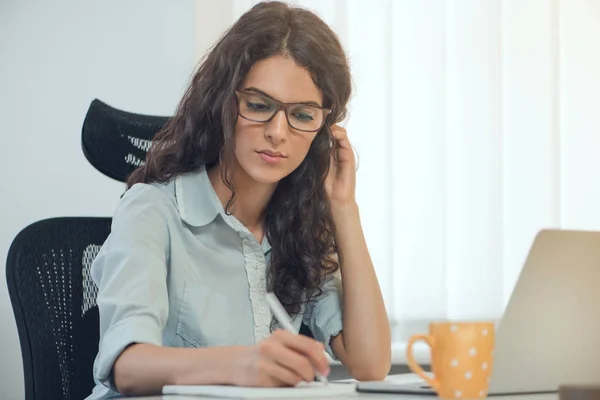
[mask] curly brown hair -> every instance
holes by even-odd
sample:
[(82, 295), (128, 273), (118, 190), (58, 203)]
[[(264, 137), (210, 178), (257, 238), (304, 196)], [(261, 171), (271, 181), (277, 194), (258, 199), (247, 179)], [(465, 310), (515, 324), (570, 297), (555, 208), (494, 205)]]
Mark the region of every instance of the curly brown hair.
[(225, 209), (228, 213), (235, 197), (235, 188), (226, 167), (234, 156), (233, 135), (238, 113), (235, 92), (252, 66), (258, 61), (277, 55), (288, 57), (309, 71), (313, 80), (323, 95), (323, 106), (332, 109), (324, 126), (316, 135), (306, 157), (299, 167), (279, 182), (267, 207), (265, 225), (266, 235), (272, 247), (267, 275), (268, 289), (274, 292), (290, 314), (298, 314), (302, 303), (320, 294), (319, 288), (325, 276), (335, 272), (340, 267), (336, 259), (335, 228), (324, 186), (333, 149), (330, 126), (344, 119), (347, 111), (346, 106), (351, 94), (351, 79), (346, 55), (335, 33), (315, 14), (307, 10), (272, 1), (259, 3), (244, 14), (220, 39), (206, 56), (193, 77), (174, 115), (155, 137), (145, 163), (130, 175), (127, 182), (128, 188), (139, 182), (165, 182), (178, 175), (205, 167), (209, 169), (217, 163), (222, 163), (222, 178), (233, 194)]

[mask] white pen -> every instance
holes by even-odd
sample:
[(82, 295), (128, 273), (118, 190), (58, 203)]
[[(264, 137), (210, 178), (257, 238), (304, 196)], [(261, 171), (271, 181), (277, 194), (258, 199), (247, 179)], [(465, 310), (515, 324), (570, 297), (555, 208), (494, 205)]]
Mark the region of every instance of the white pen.
[[(266, 299), (275, 317), (284, 329), (294, 334), (298, 334), (292, 323), (291, 319), (289, 315), (284, 308), (274, 293), (268, 292), (266, 295)], [(316, 376), (319, 381), (323, 383), (327, 383), (328, 381), (326, 377), (322, 375), (319, 371), (315, 371)]]

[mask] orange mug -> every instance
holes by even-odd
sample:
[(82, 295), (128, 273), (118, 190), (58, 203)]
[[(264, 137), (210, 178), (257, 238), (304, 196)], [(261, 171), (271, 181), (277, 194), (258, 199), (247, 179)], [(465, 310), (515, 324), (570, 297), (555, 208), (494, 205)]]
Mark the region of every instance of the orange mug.
[[(440, 398), (448, 399), (453, 398), (476, 399), (487, 397), (492, 371), (494, 345), (495, 341), (495, 327), (493, 322), (434, 322), (429, 325), (429, 335), (419, 334), (410, 337), (407, 348), (407, 359), (409, 368), (427, 382), (436, 392)], [(434, 378), (429, 377), (414, 359), (413, 348), (415, 342), (420, 340), (425, 341), (431, 349), (431, 366)]]

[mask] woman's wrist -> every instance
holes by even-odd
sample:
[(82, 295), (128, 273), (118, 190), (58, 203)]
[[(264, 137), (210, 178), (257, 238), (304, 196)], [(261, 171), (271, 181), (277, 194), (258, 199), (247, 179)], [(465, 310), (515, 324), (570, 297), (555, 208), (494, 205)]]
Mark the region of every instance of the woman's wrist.
[(343, 229), (343, 226), (354, 221), (359, 221), (360, 217), (358, 204), (354, 201), (348, 201), (350, 202), (336, 203), (331, 203), (331, 211), (333, 219), (337, 229)]
[(247, 346), (233, 346), (227, 347), (227, 351), (222, 354), (216, 354), (217, 361), (214, 363), (218, 365), (217, 378), (222, 384), (229, 385), (237, 385), (240, 371), (238, 369), (240, 357), (242, 352), (247, 349)]
[(190, 358), (189, 363), (183, 363), (189, 366), (186, 372), (173, 377), (174, 384), (183, 385), (188, 385), (192, 384), (199, 385), (205, 384), (222, 385), (230, 385), (235, 384), (235, 378), (237, 371), (235, 370), (236, 362), (244, 346), (224, 346), (220, 347), (189, 349), (193, 351), (188, 353)]

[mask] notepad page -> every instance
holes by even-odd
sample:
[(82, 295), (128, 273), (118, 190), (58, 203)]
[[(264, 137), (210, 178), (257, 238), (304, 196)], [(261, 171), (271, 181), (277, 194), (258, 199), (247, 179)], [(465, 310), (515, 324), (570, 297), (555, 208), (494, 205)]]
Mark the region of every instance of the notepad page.
[(300, 398), (341, 396), (356, 393), (356, 385), (352, 384), (312, 382), (294, 387), (274, 388), (265, 388), (215, 385), (172, 385), (164, 386), (162, 391), (164, 395), (186, 395), (205, 396), (227, 398), (249, 399), (258, 398)]

